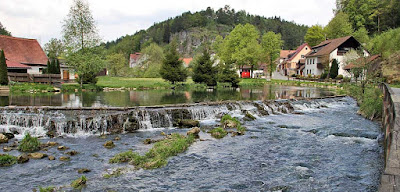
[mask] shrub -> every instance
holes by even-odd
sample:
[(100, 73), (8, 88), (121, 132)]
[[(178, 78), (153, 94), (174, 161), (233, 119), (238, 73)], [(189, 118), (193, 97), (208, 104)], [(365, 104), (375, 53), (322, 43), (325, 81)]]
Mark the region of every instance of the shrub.
[(167, 158), (177, 155), (177, 154), (185, 151), (194, 141), (194, 135), (185, 136), (175, 133), (163, 140), (159, 141), (154, 144), (153, 148), (148, 151), (144, 156), (139, 155), (138, 153), (134, 153), (131, 151), (124, 152), (116, 155), (110, 159), (109, 163), (117, 163), (128, 162), (140, 168), (149, 169), (159, 168), (166, 165), (168, 163)]
[(46, 188), (39, 187), (39, 192), (55, 192), (56, 190), (57, 189), (53, 186), (48, 186), (50, 187), (44, 187)]
[(383, 107), (382, 94), (381, 90), (377, 88), (366, 88), (365, 91), (364, 95), (362, 97), (362, 102), (360, 105), (360, 109), (363, 114), (368, 118), (373, 119), (382, 117), (382, 111)]
[(320, 79), (326, 79), (328, 75), (329, 74), (325, 72), (321, 74)]
[(40, 141), (35, 137), (31, 137), (31, 135), (29, 133), (25, 135), (25, 136), (21, 142), (22, 143), (18, 146), (18, 150), (24, 152), (32, 152), (39, 151), (40, 149)]
[(0, 167), (9, 166), (10, 166), (16, 163), (17, 162), (17, 158), (14, 156), (7, 154), (0, 154)]
[(83, 187), (86, 185), (87, 179), (84, 175), (79, 178), (71, 182), (71, 187), (78, 189), (84, 188)]
[(222, 128), (218, 127), (219, 128), (215, 128), (208, 132), (211, 133), (211, 136), (217, 139), (219, 139), (223, 138), (228, 134), (226, 130)]
[(309, 74), (308, 73), (307, 78), (311, 78), (312, 76), (313, 75)]
[(296, 74), (292, 74), (291, 77), (297, 77), (297, 75)]
[(340, 80), (343, 79), (343, 75), (339, 75), (335, 78)]

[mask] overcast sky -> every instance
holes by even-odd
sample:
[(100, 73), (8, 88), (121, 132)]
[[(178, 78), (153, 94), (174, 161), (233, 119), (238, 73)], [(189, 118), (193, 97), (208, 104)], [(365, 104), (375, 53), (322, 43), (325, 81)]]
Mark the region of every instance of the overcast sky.
[[(97, 23), (100, 35), (104, 41), (114, 40), (127, 34), (133, 34), (137, 31), (148, 28), (153, 24), (181, 14), (187, 11), (195, 12), (211, 7), (217, 10), (225, 5), (229, 5), (236, 10), (244, 10), (249, 13), (267, 17), (278, 16), (286, 20), (311, 26), (315, 24), (326, 25), (333, 16), (333, 10), (335, 6), (335, 0), (226, 0), (186, 0), (182, 1), (174, 0), (101, 0), (88, 0), (90, 8)], [(74, 0), (0, 0), (0, 21), (13, 36), (37, 39), (43, 45), (51, 38), (61, 38), (62, 30), (62, 22), (68, 13), (69, 9)]]

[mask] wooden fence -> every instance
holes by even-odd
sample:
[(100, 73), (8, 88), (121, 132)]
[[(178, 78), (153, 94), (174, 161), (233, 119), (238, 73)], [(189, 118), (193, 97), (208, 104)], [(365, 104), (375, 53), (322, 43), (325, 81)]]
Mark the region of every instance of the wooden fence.
[(59, 74), (36, 74), (18, 73), (8, 73), (8, 75), (9, 81), (20, 82), (42, 83), (48, 84), (59, 83), (61, 82), (61, 75)]

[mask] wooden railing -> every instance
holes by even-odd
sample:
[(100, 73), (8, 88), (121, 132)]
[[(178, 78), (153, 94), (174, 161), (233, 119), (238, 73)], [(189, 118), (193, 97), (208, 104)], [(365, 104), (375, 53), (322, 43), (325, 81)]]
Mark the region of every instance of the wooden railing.
[(56, 83), (60, 83), (61, 81), (61, 75), (59, 74), (36, 74), (18, 73), (8, 73), (8, 77), (10, 81), (19, 82), (25, 82), (40, 83), (51, 84)]

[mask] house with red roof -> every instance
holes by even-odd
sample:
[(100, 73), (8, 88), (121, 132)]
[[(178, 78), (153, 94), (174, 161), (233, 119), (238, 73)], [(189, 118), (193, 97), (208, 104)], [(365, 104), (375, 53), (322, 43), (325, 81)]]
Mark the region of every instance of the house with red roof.
[(280, 56), (278, 60), (276, 61), (277, 63), (277, 68), (278, 72), (280, 72), (283, 76), (285, 72), (285, 64), (287, 60), (290, 57), (288, 56), (296, 51), (294, 50), (281, 50), (280, 52)]
[(33, 74), (42, 74), (42, 69), (47, 67), (47, 63), (48, 59), (45, 53), (36, 39), (31, 39), (12, 37), (8, 36), (0, 35), (0, 49), (4, 50), (8, 72), (24, 73)]
[(193, 58), (180, 58), (181, 62), (182, 60), (185, 67), (189, 67), (189, 66), (193, 60)]
[(147, 58), (146, 56), (141, 53), (137, 52), (133, 54), (130, 54), (130, 56), (129, 67), (132, 68), (137, 67), (142, 65), (143, 63)]
[[(305, 66), (303, 70), (305, 75), (309, 75), (315, 76), (323, 74), (325, 70), (330, 68), (334, 59), (339, 63), (339, 68), (338, 75), (342, 75), (344, 77), (351, 77), (351, 74), (344, 68), (347, 64), (344, 62), (344, 58), (345, 54), (351, 50), (355, 50), (361, 48), (362, 48), (361, 43), (356, 40), (353, 36), (340, 37), (342, 38), (326, 40), (322, 42), (318, 45), (312, 47), (312, 51), (306, 55), (306, 59)], [(363, 50), (364, 57), (368, 57), (369, 53), (364, 49)]]
[(283, 71), (285, 76), (289, 76), (294, 74), (298, 74), (298, 67), (299, 63), (304, 63), (305, 61), (305, 56), (309, 53), (311, 52), (311, 48), (307, 43), (303, 43), (305, 44), (300, 45), (294, 52), (288, 55), (288, 57), (284, 63)]

